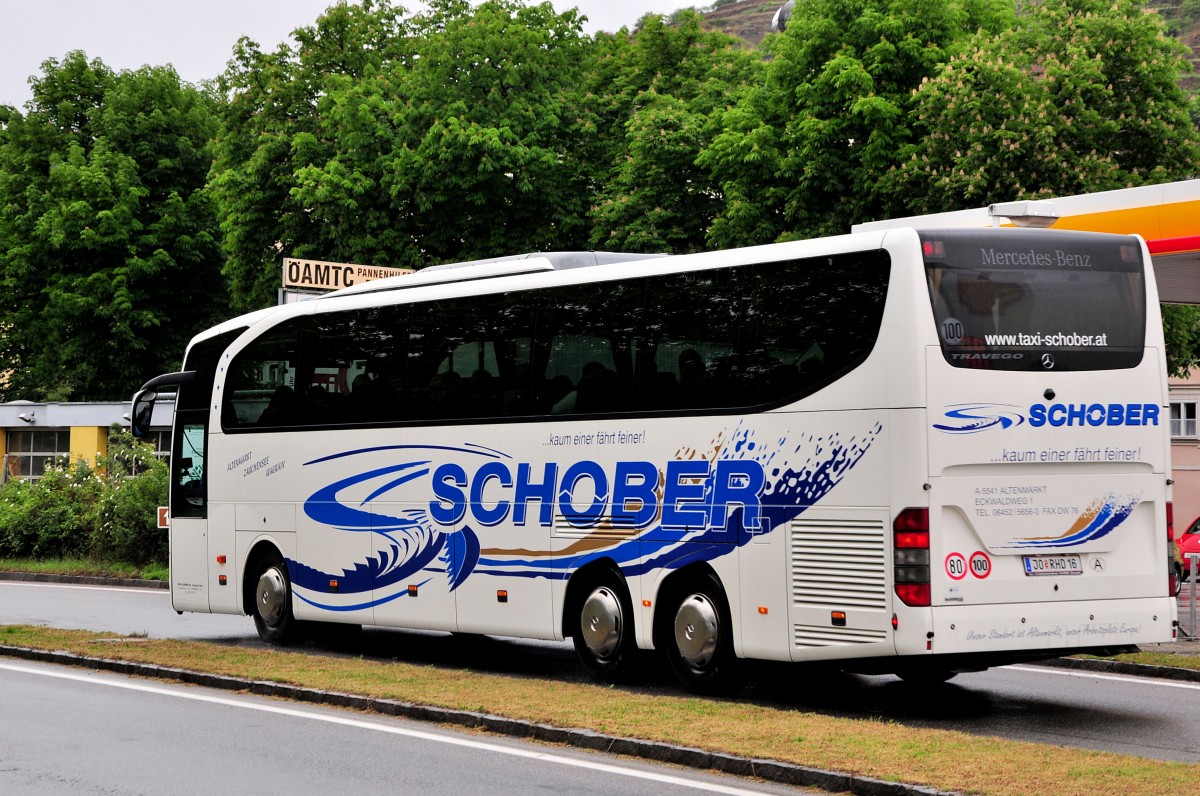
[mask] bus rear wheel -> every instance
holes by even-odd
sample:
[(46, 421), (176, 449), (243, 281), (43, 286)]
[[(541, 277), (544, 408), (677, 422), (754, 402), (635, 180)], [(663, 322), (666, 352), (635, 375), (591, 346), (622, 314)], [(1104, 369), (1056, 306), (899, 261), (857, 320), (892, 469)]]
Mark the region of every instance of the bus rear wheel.
[(741, 684), (739, 665), (733, 650), (731, 616), (723, 590), (715, 576), (710, 573), (689, 582), (666, 607), (668, 614), (661, 627), (660, 646), (675, 677), (689, 691), (706, 695), (730, 693)]
[(254, 594), (253, 616), (257, 631), (262, 639), (273, 644), (287, 644), (294, 640), (296, 633), (296, 622), (292, 613), (290, 581), (284, 561), (278, 556), (273, 556), (264, 561), (258, 572)]
[(584, 668), (593, 679), (603, 682), (622, 682), (628, 680), (636, 669), (637, 649), (633, 635), (632, 603), (622, 579), (615, 572), (607, 572), (601, 575), (584, 590), (585, 595), (578, 607), (578, 624), (572, 639), (577, 654)]

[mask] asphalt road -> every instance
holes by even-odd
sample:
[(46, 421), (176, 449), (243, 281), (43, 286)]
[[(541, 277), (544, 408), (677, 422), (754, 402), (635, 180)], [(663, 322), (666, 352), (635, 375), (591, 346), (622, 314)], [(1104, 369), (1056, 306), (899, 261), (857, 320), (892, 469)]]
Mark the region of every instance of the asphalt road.
[(651, 796), (715, 793), (743, 796), (802, 792), (785, 786), (756, 783), (568, 749), (448, 730), (427, 724), (179, 685), (161, 683), (56, 666), (0, 659), (0, 793), (10, 796), (149, 794), (389, 794), (537, 794), (556, 793)]
[[(958, 730), (977, 734), (1138, 755), (1155, 759), (1200, 762), (1200, 684), (1016, 665), (957, 677), (944, 687), (926, 691), (891, 677), (816, 675), (800, 666), (759, 667), (742, 699), (770, 706), (819, 711), (832, 715), (888, 720), (912, 726)], [(0, 582), (0, 624), (35, 624), (263, 647), (249, 618), (173, 613), (166, 592)], [(369, 629), (349, 646), (309, 646), (314, 653), (362, 655), (420, 663), (584, 682), (585, 678), (568, 643), (552, 643), (389, 630)], [(641, 687), (650, 692), (679, 693), (668, 677), (658, 675)]]

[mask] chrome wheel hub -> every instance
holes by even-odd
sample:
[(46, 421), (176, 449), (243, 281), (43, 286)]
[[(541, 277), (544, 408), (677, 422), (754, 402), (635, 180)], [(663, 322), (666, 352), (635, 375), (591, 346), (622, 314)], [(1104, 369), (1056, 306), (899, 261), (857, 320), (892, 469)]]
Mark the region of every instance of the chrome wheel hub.
[(583, 606), (580, 623), (584, 642), (589, 650), (599, 658), (605, 658), (613, 654), (618, 648), (623, 630), (623, 619), (620, 601), (608, 587), (600, 587), (593, 591), (588, 597)]
[(695, 668), (702, 668), (712, 660), (717, 650), (720, 634), (719, 617), (713, 604), (703, 594), (693, 594), (683, 601), (675, 617), (674, 630), (675, 643), (681, 657)]
[(283, 575), (277, 567), (269, 567), (259, 578), (256, 591), (257, 599), (257, 612), (268, 625), (274, 626), (283, 618), (287, 596), (287, 584)]

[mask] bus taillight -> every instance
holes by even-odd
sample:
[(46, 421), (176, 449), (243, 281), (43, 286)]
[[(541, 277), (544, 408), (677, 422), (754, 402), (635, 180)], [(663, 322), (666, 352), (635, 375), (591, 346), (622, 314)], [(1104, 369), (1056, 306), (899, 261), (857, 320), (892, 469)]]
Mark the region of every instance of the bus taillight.
[(929, 516), (927, 508), (907, 508), (898, 515), (893, 523), (894, 539), (894, 586), (896, 594), (905, 605), (916, 607), (927, 607), (931, 605), (929, 539)]

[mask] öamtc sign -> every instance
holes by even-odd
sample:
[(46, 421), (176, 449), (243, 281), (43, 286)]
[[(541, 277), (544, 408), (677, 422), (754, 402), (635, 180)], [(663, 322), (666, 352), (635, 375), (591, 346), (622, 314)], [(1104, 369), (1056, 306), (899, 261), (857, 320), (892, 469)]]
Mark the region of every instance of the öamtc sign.
[(412, 269), (394, 268), (375, 266), (289, 258), (283, 260), (283, 287), (322, 290), (334, 290), (373, 280), (412, 273)]

